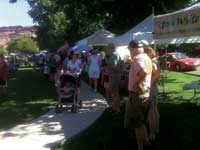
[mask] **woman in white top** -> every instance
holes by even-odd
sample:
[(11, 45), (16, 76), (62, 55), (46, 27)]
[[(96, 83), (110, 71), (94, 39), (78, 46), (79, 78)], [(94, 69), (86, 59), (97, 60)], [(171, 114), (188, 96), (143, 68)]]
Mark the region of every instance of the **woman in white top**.
[(71, 73), (77, 73), (78, 76), (77, 81), (77, 86), (80, 87), (80, 76), (82, 69), (82, 65), (80, 59), (78, 59), (78, 54), (76, 52), (72, 52), (71, 57), (71, 58), (68, 62), (67, 67), (67, 71), (69, 71)]
[(101, 67), (100, 69), (101, 64), (101, 60), (100, 56), (96, 54), (96, 51), (93, 51), (91, 56), (89, 56), (89, 61), (88, 59), (89, 65), (89, 81), (91, 88), (94, 81), (94, 89), (96, 93), (98, 85), (98, 80), (100, 75), (100, 71)]
[(67, 70), (73, 73), (78, 72), (80, 72), (82, 67), (81, 62), (77, 57), (78, 57), (78, 54), (74, 52), (71, 54), (71, 59), (68, 61), (67, 66)]

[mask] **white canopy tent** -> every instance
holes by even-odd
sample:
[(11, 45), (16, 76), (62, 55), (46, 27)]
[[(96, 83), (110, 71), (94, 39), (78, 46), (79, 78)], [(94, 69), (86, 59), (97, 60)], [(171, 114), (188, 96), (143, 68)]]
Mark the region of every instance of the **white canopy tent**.
[(80, 45), (79, 44), (92, 46), (101, 45), (107, 45), (110, 40), (109, 39), (114, 37), (115, 35), (109, 31), (103, 29), (101, 30), (100, 30), (85, 38), (81, 40), (76, 43), (76, 44)]
[[(200, 43), (200, 34), (193, 36), (195, 35), (187, 36), (175, 37), (156, 39), (153, 37), (154, 29), (155, 23), (153, 20), (156, 18), (160, 18), (166, 16), (170, 16), (178, 14), (187, 13), (189, 12), (189, 16), (187, 17), (193, 17), (191, 11), (194, 11), (199, 10), (200, 13), (200, 11), (200, 3), (197, 3), (189, 7), (179, 10), (175, 12), (163, 15), (161, 15), (155, 16), (151, 15), (145, 19), (140, 23), (131, 29), (127, 32), (121, 35), (110, 39), (110, 42), (114, 43), (117, 47), (122, 46), (127, 46), (129, 42), (133, 39), (140, 40), (145, 40), (152, 44), (154, 43), (157, 44), (172, 44), (191, 43)], [(200, 24), (200, 15), (196, 15), (196, 20), (199, 21)], [(197, 34), (197, 32), (193, 32), (196, 34)], [(200, 14), (199, 12), (196, 14)]]
[(152, 36), (153, 28), (153, 16), (151, 15), (145, 19), (140, 23), (125, 33), (119, 36), (112, 38), (111, 38), (109, 42), (114, 43), (116, 47), (116, 50), (120, 55), (123, 60), (126, 57), (130, 56), (130, 55), (129, 51), (127, 47), (129, 43), (132, 39), (141, 40), (145, 40), (149, 42), (149, 43), (153, 43), (153, 34)]
[(157, 44), (175, 44), (190, 43), (200, 43), (200, 36), (193, 36), (191, 37), (180, 37), (174, 38), (160, 39), (154, 39), (154, 43)]
[(127, 46), (129, 42), (133, 39), (140, 40), (145, 40), (149, 42), (149, 43), (153, 43), (153, 38), (152, 34), (153, 30), (153, 16), (151, 15), (145, 19), (140, 23), (131, 29), (127, 32), (119, 36), (115, 37), (111, 39), (110, 38), (110, 42), (114, 43), (117, 46)]
[(119, 46), (115, 48), (117, 49), (116, 50), (119, 54), (122, 60), (126, 59), (124, 58), (130, 57), (130, 53), (127, 46)]
[(109, 43), (109, 39), (113, 38), (115, 35), (109, 31), (105, 30), (101, 30), (96, 32), (86, 40), (88, 40), (88, 45), (93, 45), (91, 46), (100, 45), (107, 45)]

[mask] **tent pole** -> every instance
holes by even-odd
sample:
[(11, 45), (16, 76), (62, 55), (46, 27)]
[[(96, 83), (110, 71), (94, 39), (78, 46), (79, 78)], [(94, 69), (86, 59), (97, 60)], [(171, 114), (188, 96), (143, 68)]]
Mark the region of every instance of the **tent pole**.
[[(167, 65), (167, 58), (165, 58), (165, 60), (166, 64), (165, 62), (166, 67), (165, 65), (166, 71), (166, 75), (168, 70), (170, 67), (168, 63)], [(165, 55), (167, 52), (168, 45), (166, 44), (165, 44)]]
[(157, 44), (155, 39), (154, 42), (154, 51), (156, 51), (156, 45), (157, 47), (156, 43)]
[[(152, 14), (153, 18), (152, 16), (153, 27), (153, 31), (154, 29), (154, 5), (152, 8)], [(154, 51), (156, 51), (156, 46), (157, 42), (156, 44), (156, 39), (154, 39)], [(154, 31), (153, 32), (154, 34)]]
[(168, 45), (166, 43), (165, 48), (165, 53), (167, 53), (167, 51)]

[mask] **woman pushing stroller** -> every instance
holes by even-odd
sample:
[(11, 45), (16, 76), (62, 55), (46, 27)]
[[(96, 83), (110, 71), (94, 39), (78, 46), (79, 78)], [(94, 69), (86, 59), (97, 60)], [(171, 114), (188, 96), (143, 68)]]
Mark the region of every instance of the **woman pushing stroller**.
[(67, 66), (63, 75), (61, 75), (60, 80), (60, 82), (58, 90), (59, 99), (59, 103), (56, 108), (58, 111), (56, 112), (59, 112), (59, 108), (62, 108), (62, 105), (72, 104), (71, 110), (73, 111), (71, 112), (76, 112), (78, 107), (82, 107), (82, 103), (78, 98), (78, 96), (80, 92), (80, 76), (82, 69), (81, 61), (77, 58), (79, 54), (72, 52), (71, 57), (72, 58), (68, 61)]
[(68, 61), (66, 71), (67, 69), (67, 72), (71, 74), (76, 76), (77, 78), (77, 82), (79, 88), (80, 86), (80, 76), (82, 71), (82, 67), (83, 67), (80, 59), (78, 59), (78, 53), (73, 51), (71, 53), (71, 59)]

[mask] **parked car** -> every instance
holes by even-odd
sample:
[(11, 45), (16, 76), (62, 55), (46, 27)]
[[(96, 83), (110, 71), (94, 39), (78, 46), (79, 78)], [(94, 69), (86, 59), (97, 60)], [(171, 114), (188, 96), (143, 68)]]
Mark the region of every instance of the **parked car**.
[(184, 53), (178, 52), (169, 52), (171, 53), (167, 53), (160, 57), (160, 64), (162, 68), (167, 68), (171, 70), (182, 71), (196, 70), (200, 68), (200, 60), (199, 60), (195, 58), (191, 58)]

